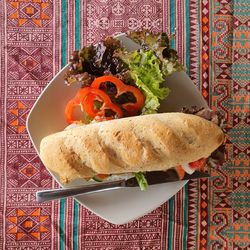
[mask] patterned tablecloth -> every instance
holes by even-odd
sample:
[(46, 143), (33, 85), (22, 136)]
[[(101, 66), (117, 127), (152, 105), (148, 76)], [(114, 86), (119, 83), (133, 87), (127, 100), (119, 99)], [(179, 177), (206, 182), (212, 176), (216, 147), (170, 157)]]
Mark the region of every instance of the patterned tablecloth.
[[(250, 54), (250, 0), (244, 0), (119, 0), (1, 0), (0, 5), (0, 74), (1, 78), (0, 113), (0, 136), (1, 140), (0, 175), (1, 194), (0, 199), (0, 249), (159, 249), (243, 249), (250, 249), (250, 171), (249, 164), (250, 148), (249, 144)], [(28, 112), (43, 89), (58, 71), (67, 63), (70, 52), (76, 48), (95, 42), (107, 35), (142, 28), (147, 28), (153, 31), (165, 31), (177, 34), (172, 44), (176, 49), (192, 80), (212, 108), (222, 110), (227, 120), (227, 160), (223, 167), (211, 172), (212, 176), (210, 180), (191, 181), (174, 197), (163, 205), (147, 215), (126, 225), (116, 226), (104, 221), (71, 199), (42, 204), (35, 203), (35, 191), (58, 186), (45, 169), (34, 150), (27, 134), (25, 123)]]

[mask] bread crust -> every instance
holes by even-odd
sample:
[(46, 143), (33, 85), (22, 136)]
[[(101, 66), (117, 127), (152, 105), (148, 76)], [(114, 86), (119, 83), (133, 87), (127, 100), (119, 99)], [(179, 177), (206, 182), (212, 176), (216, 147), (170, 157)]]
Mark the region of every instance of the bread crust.
[(208, 157), (224, 140), (224, 135), (222, 131), (216, 124), (194, 115), (179, 113), (161, 113), (120, 119), (81, 126), (47, 136), (41, 141), (40, 150), (40, 156), (44, 164), (48, 169), (58, 173), (63, 182), (68, 182), (76, 178), (86, 178), (91, 177), (98, 173), (107, 174), (113, 174), (146, 171), (154, 171), (165, 170), (178, 165), (195, 161), (201, 158)]

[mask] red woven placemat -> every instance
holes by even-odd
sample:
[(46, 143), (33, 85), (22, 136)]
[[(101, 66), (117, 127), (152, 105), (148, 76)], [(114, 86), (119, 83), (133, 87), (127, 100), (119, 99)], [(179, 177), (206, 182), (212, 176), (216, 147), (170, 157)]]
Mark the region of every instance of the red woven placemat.
[[(250, 45), (249, 40), (250, 6), (247, 1), (239, 0), (166, 1), (154, 0), (122, 0), (118, 1), (104, 0), (61, 0), (6, 0), (0, 2), (0, 52), (1, 56), (0, 135), (1, 144), (0, 163), (0, 249), (161, 249), (250, 249), (250, 212), (249, 125)], [(141, 28), (141, 27), (156, 31), (176, 32), (176, 37), (172, 44), (176, 49), (191, 78), (198, 87), (211, 108), (221, 110), (225, 115), (228, 123), (227, 160), (223, 167), (216, 171), (212, 171), (213, 179), (191, 182), (167, 203), (142, 218), (122, 226), (115, 226), (99, 218), (71, 199), (42, 204), (35, 203), (35, 191), (57, 186), (42, 164), (32, 146), (27, 134), (25, 123), (28, 112), (43, 89), (53, 77), (67, 62), (69, 55), (75, 48), (98, 41), (107, 35)]]

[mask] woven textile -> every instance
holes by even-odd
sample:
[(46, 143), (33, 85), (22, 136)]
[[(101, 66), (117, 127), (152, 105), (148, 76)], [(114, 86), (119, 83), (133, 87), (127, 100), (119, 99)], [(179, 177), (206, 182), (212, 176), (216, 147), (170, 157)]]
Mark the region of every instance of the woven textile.
[[(118, 0), (1, 0), (0, 5), (0, 92), (0, 145), (0, 249), (49, 249), (153, 249), (200, 250), (211, 249), (250, 250), (250, 139), (249, 135), (250, 75), (250, 2), (246, 0)], [(58, 187), (46, 170), (36, 154), (28, 137), (25, 124), (28, 112), (43, 89), (58, 71), (67, 63), (70, 53), (84, 45), (93, 43), (108, 35), (138, 29), (142, 27), (155, 31), (164, 31), (177, 34), (171, 45), (176, 48), (183, 64), (187, 67), (187, 72), (212, 109), (218, 109), (224, 113), (227, 121), (227, 146), (226, 162), (221, 168), (211, 171), (212, 178), (208, 180), (191, 181), (174, 197), (163, 205), (147, 215), (126, 225), (116, 226), (101, 219), (71, 199), (42, 204), (35, 203), (35, 192), (39, 190)]]

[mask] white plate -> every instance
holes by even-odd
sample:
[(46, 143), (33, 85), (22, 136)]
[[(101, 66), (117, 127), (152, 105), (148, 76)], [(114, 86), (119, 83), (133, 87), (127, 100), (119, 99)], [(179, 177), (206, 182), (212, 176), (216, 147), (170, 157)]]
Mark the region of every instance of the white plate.
[[(142, 192), (137, 188), (133, 188), (118, 190), (104, 192), (86, 195), (77, 196), (76, 200), (93, 212), (109, 222), (116, 224), (123, 224), (142, 216), (156, 208), (165, 202), (178, 192), (186, 183), (186, 181), (150, 186), (147, 191)], [(64, 74), (67, 70), (67, 66), (56, 75), (44, 90), (32, 108), (27, 119), (27, 129), (31, 140), (38, 154), (39, 154), (39, 147), (41, 139), (49, 134), (61, 131), (67, 126), (64, 116), (64, 109), (66, 104), (75, 94), (79, 87), (75, 86), (69, 87), (64, 84)], [(207, 107), (207, 104), (191, 80), (184, 72), (174, 74), (166, 79), (166, 84), (171, 90), (171, 94), (161, 105), (161, 112), (167, 112), (180, 111), (183, 106), (190, 107), (194, 105), (201, 107)], [(134, 50), (139, 46), (123, 35), (118, 36), (118, 38), (128, 50)], [(86, 184), (84, 180), (79, 179), (67, 185), (63, 185), (60, 181), (57, 174), (51, 172), (51, 174), (61, 186), (66, 187)]]

